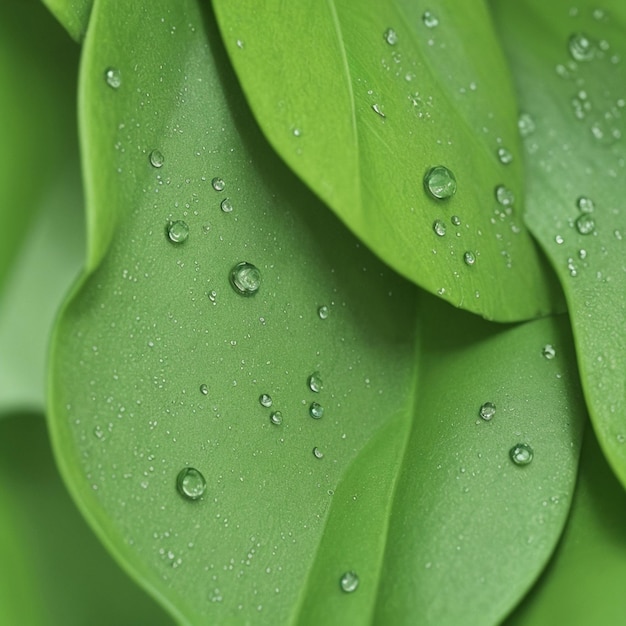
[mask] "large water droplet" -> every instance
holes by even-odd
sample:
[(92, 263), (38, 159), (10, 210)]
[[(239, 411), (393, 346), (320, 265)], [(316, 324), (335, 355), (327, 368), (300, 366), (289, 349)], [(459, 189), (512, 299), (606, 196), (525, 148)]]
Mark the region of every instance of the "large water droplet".
[(189, 235), (189, 228), (185, 221), (179, 220), (175, 220), (177, 221), (170, 222), (167, 227), (167, 234), (171, 242), (178, 244), (184, 243), (188, 239)]
[(582, 33), (576, 33), (571, 36), (568, 42), (569, 51), (572, 57), (576, 61), (589, 61), (593, 59), (595, 52), (593, 43), (589, 37)]
[(507, 149), (503, 147), (499, 147), (497, 151), (498, 158), (502, 164), (510, 164), (513, 160), (513, 156), (511, 152)]
[(438, 26), (439, 22), (438, 18), (432, 12), (427, 10), (423, 13), (422, 18), (424, 25), (428, 28), (434, 28)]
[(522, 466), (530, 464), (533, 459), (534, 453), (532, 448), (528, 444), (522, 443), (518, 443), (510, 449), (509, 454), (512, 461), (518, 466)]
[(320, 319), (324, 320), (328, 318), (329, 314), (329, 307), (325, 305), (323, 305), (318, 308), (318, 314), (320, 318)]
[(264, 393), (259, 396), (259, 403), (264, 407), (268, 408), (272, 406), (273, 402), (272, 397), (268, 394)]
[(456, 179), (452, 171), (444, 166), (437, 166), (430, 169), (424, 179), (424, 184), (427, 191), (436, 199), (445, 199), (449, 198), (455, 194), (457, 186)]
[(200, 392), (204, 395), (208, 395), (208, 387), (206, 384), (202, 384), (201, 386), (200, 384)]
[(323, 417), (324, 413), (324, 408), (320, 404), (316, 402), (312, 402), (309, 407), (309, 413), (311, 417), (315, 419), (319, 419)]
[(496, 407), (494, 403), (490, 402), (485, 402), (480, 408), (479, 413), (480, 417), (486, 421), (490, 421), (494, 416), (496, 412)]
[(193, 467), (186, 467), (180, 471), (177, 477), (177, 488), (179, 492), (185, 499), (192, 500), (198, 500), (204, 494), (206, 487), (206, 482), (201, 472)]
[(548, 360), (551, 360), (555, 358), (556, 354), (556, 351), (554, 347), (550, 344), (546, 344), (542, 350), (542, 356)]
[(219, 177), (214, 177), (211, 182), (212, 186), (215, 191), (223, 191), (225, 187), (225, 183), (223, 179)]
[(514, 202), (515, 198), (513, 193), (510, 189), (503, 185), (498, 185), (495, 189), (495, 193), (496, 199), (498, 203), (505, 207), (512, 206)]
[(272, 424), (277, 425), (281, 425), (283, 420), (282, 412), (278, 411), (273, 411), (270, 415), (270, 420)]
[(155, 149), (150, 152), (149, 156), (149, 160), (152, 166), (156, 168), (161, 168), (164, 163), (164, 156), (160, 151)]
[(588, 235), (594, 232), (595, 228), (595, 221), (590, 215), (585, 213), (581, 215), (577, 218), (575, 223), (577, 231), (582, 235)]
[(464, 254), (463, 259), (466, 265), (471, 266), (475, 264), (476, 260), (474, 253), (470, 251), (466, 251)]
[(221, 201), (220, 206), (221, 210), (226, 213), (229, 213), (233, 211), (233, 207), (232, 203), (229, 198), (226, 198)]
[(343, 574), (340, 579), (340, 586), (342, 591), (346, 593), (350, 593), (354, 592), (358, 588), (359, 582), (359, 578), (357, 574), (353, 571), (348, 571)]
[(317, 447), (314, 447), (313, 450), (313, 455), (318, 459), (322, 459), (324, 456), (323, 452)]
[(309, 376), (307, 381), (309, 387), (313, 392), (318, 393), (320, 392), (323, 386), (323, 383), (321, 378), (319, 372), (316, 371)]
[(446, 227), (445, 223), (441, 220), (437, 219), (433, 224), (433, 230), (435, 234), (441, 237), (445, 236), (446, 232)]
[(260, 272), (256, 266), (247, 262), (240, 262), (231, 269), (230, 276), (230, 281), (233, 287), (240, 295), (251, 296), (257, 293), (260, 287), (261, 277)]
[(595, 210), (595, 206), (594, 201), (590, 198), (585, 196), (581, 196), (577, 199), (576, 204), (579, 210), (584, 213), (591, 213)]
[(119, 70), (115, 68), (107, 68), (105, 71), (105, 80), (108, 85), (113, 89), (117, 89), (121, 86), (122, 82), (121, 78), (121, 74)]
[(398, 41), (398, 37), (396, 32), (393, 28), (389, 28), (384, 32), (383, 36), (386, 42), (390, 45), (396, 45)]

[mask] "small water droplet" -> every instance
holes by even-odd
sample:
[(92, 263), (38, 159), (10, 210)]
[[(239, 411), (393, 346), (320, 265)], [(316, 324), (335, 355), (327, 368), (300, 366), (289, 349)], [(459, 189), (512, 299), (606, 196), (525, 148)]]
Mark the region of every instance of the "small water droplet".
[(556, 356), (556, 351), (552, 344), (547, 344), (543, 347), (542, 351), (542, 355), (545, 359), (550, 360), (554, 359)]
[(152, 166), (156, 168), (161, 168), (164, 163), (164, 156), (160, 151), (155, 149), (150, 152), (149, 156), (149, 160)]
[(264, 393), (259, 396), (259, 403), (264, 407), (268, 408), (272, 406), (273, 402), (272, 397), (268, 394)]
[(188, 239), (189, 235), (189, 228), (185, 221), (179, 220), (175, 221), (171, 222), (167, 225), (167, 235), (171, 242), (178, 244), (182, 244)]
[(211, 302), (215, 305), (216, 303), (217, 295), (216, 291), (213, 290), (208, 293), (208, 297)]
[(498, 185), (495, 189), (495, 196), (498, 203), (505, 207), (512, 206), (515, 200), (514, 194), (510, 189), (503, 185)]
[(507, 149), (503, 147), (499, 147), (497, 151), (498, 158), (502, 164), (510, 164), (513, 160), (513, 156), (511, 152)]
[(382, 110), (380, 105), (376, 103), (372, 105), (372, 107), (373, 111), (379, 115), (380, 117), (384, 118), (386, 117), (384, 112)]
[(424, 184), (427, 191), (436, 199), (445, 199), (449, 198), (455, 194), (457, 187), (456, 179), (452, 171), (444, 166), (437, 166), (430, 169), (424, 178)]
[(206, 487), (206, 482), (204, 477), (200, 471), (192, 467), (186, 467), (180, 471), (177, 477), (177, 488), (179, 492), (185, 499), (192, 500), (198, 500), (204, 494)]
[(313, 450), (313, 455), (318, 459), (322, 459), (324, 456), (323, 452), (317, 447), (314, 447)]
[(398, 36), (395, 30), (391, 28), (389, 28), (384, 32), (383, 36), (385, 40), (388, 44), (393, 46), (397, 44), (398, 40)]
[(247, 296), (251, 296), (257, 293), (260, 287), (261, 279), (260, 272), (257, 267), (250, 263), (246, 262), (240, 262), (231, 269), (230, 276), (230, 281), (235, 291), (241, 295)]
[(223, 179), (219, 177), (214, 177), (211, 182), (212, 186), (215, 191), (223, 191), (225, 187), (225, 183)]
[(496, 412), (496, 407), (494, 403), (490, 402), (484, 402), (480, 408), (479, 414), (482, 419), (486, 421), (490, 421), (494, 416)]
[(423, 13), (422, 18), (424, 25), (428, 28), (434, 28), (438, 26), (439, 22), (438, 18), (430, 11), (428, 10)]
[(577, 199), (576, 204), (579, 210), (584, 213), (592, 213), (595, 209), (595, 205), (594, 201), (590, 198), (585, 196), (581, 196)]
[(282, 412), (278, 411), (273, 411), (270, 415), (270, 420), (272, 424), (277, 425), (281, 425), (283, 420)]
[(560, 235), (556, 235), (555, 237), (555, 241), (558, 245), (562, 245), (564, 242), (564, 238)]
[(324, 412), (324, 408), (320, 404), (316, 402), (312, 402), (309, 407), (309, 413), (311, 417), (315, 419), (319, 419), (323, 417)]
[(222, 211), (226, 213), (229, 213), (233, 211), (233, 206), (229, 198), (226, 198), (221, 201), (220, 206)]
[(323, 305), (318, 308), (318, 314), (320, 318), (320, 319), (324, 320), (328, 318), (329, 314), (329, 310), (328, 306), (324, 305)]
[(461, 224), (461, 220), (459, 216), (454, 215), (451, 217), (451, 221), (454, 226), (460, 226)]
[(518, 127), (521, 137), (523, 138), (527, 137), (532, 134), (535, 130), (535, 123), (532, 117), (527, 113), (521, 113), (518, 119)]
[(105, 80), (108, 85), (113, 89), (117, 89), (121, 86), (122, 82), (121, 78), (121, 74), (119, 70), (115, 68), (107, 68), (105, 71)]
[(438, 219), (434, 221), (433, 226), (433, 230), (435, 234), (441, 237), (445, 236), (446, 232), (446, 227), (445, 223), (441, 220)]
[(582, 214), (577, 218), (575, 223), (577, 231), (582, 235), (588, 235), (594, 232), (595, 228), (595, 221), (590, 215), (586, 214)]
[(319, 372), (316, 371), (309, 376), (307, 381), (309, 387), (313, 392), (318, 393), (320, 392), (323, 386), (323, 383), (321, 378)]
[(534, 453), (532, 448), (528, 444), (522, 443), (518, 443), (510, 449), (509, 454), (512, 461), (518, 466), (522, 466), (530, 464), (533, 459)]
[(466, 265), (471, 266), (475, 264), (476, 260), (474, 253), (470, 251), (466, 251), (464, 254), (463, 258)]
[(358, 588), (359, 582), (359, 578), (357, 574), (353, 571), (348, 571), (343, 574), (340, 579), (340, 586), (342, 591), (346, 593), (350, 593), (354, 592)]
[(593, 59), (595, 53), (594, 46), (590, 38), (586, 35), (582, 33), (575, 33), (569, 38), (568, 45), (570, 54), (575, 61), (589, 61)]
[(208, 395), (208, 387), (206, 384), (202, 384), (201, 386), (200, 384), (200, 391), (204, 396)]

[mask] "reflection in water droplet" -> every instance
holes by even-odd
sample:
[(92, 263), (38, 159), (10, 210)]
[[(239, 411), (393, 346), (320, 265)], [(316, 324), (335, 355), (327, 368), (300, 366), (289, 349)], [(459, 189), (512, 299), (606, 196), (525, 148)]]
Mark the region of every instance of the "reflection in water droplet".
[(421, 17), (424, 24), (427, 28), (434, 28), (438, 26), (439, 22), (438, 18), (430, 11), (426, 10)]
[(204, 494), (206, 487), (206, 482), (201, 472), (192, 467), (186, 467), (180, 471), (177, 477), (177, 488), (179, 492), (185, 499), (192, 500), (198, 500)]
[(118, 89), (121, 85), (122, 81), (121, 80), (121, 74), (119, 70), (115, 68), (107, 68), (105, 71), (105, 81), (110, 87), (114, 89)]
[(247, 296), (251, 296), (257, 293), (260, 287), (261, 277), (260, 272), (256, 266), (247, 262), (240, 262), (231, 269), (230, 276), (230, 281), (235, 291), (241, 295)]
[(582, 235), (588, 235), (594, 232), (595, 228), (595, 222), (593, 218), (588, 214), (582, 214), (577, 218), (575, 223), (577, 231)]
[(218, 177), (214, 177), (211, 182), (212, 186), (215, 191), (223, 191), (225, 187), (225, 183), (223, 179)]
[(200, 384), (200, 392), (204, 395), (208, 395), (208, 387), (206, 384), (202, 384), (201, 386)]
[(189, 235), (189, 228), (185, 221), (179, 220), (175, 220), (177, 221), (170, 222), (167, 227), (167, 234), (171, 242), (178, 244), (184, 243), (188, 239)]
[(225, 199), (221, 201), (220, 206), (222, 211), (226, 213), (229, 213), (233, 211), (233, 206), (229, 198), (225, 198)]
[(164, 156), (160, 151), (155, 149), (150, 152), (149, 156), (149, 160), (152, 166), (156, 168), (161, 168), (164, 163)]
[(271, 423), (275, 425), (279, 425), (282, 424), (283, 418), (282, 413), (279, 411), (273, 411), (270, 415), (270, 419)]
[(534, 453), (532, 448), (527, 444), (523, 443), (519, 443), (512, 447), (509, 452), (510, 457), (513, 462), (514, 463), (519, 466), (529, 465), (533, 459)]
[(389, 28), (384, 32), (383, 36), (386, 42), (390, 45), (396, 45), (398, 41), (398, 37), (397, 34), (394, 29), (390, 28)]
[(576, 33), (571, 36), (568, 42), (569, 51), (572, 57), (576, 61), (589, 61), (593, 59), (595, 52), (593, 44), (587, 35), (580, 33)]
[(446, 227), (445, 223), (441, 220), (437, 219), (433, 224), (433, 230), (437, 235), (441, 237), (445, 236), (446, 232)]
[(509, 206), (513, 205), (515, 198), (513, 193), (510, 189), (503, 185), (498, 185), (495, 190), (496, 201), (503, 206)]
[(318, 308), (318, 314), (320, 318), (320, 319), (324, 320), (328, 318), (329, 314), (329, 310), (328, 306), (324, 305), (323, 305)]
[(341, 590), (346, 593), (350, 593), (354, 592), (358, 588), (359, 582), (359, 578), (357, 574), (352, 571), (348, 571), (341, 576), (340, 583)]
[(324, 456), (323, 452), (317, 447), (314, 447), (313, 450), (313, 455), (318, 459), (322, 459)]
[(323, 383), (319, 373), (317, 371), (313, 373), (308, 377), (308, 385), (311, 390), (316, 393), (320, 392), (323, 386)]
[(513, 160), (513, 156), (511, 152), (504, 147), (500, 147), (497, 151), (498, 158), (502, 164), (510, 164)]
[(324, 412), (324, 408), (318, 403), (312, 402), (309, 407), (309, 413), (311, 417), (315, 419), (319, 419), (323, 417)]
[(480, 417), (486, 421), (490, 421), (494, 416), (496, 412), (496, 407), (494, 403), (490, 402), (485, 402), (480, 408), (479, 413)]
[(268, 394), (264, 393), (259, 396), (259, 403), (264, 407), (268, 408), (272, 406), (273, 402), (272, 397)]
[(550, 344), (546, 344), (542, 350), (542, 356), (548, 360), (551, 360), (555, 358), (556, 354), (556, 351), (554, 347)]
[(585, 196), (581, 196), (577, 199), (576, 204), (579, 210), (584, 213), (591, 213), (595, 210), (595, 205), (594, 201), (590, 198)]
[(475, 254), (470, 251), (466, 251), (464, 254), (463, 258), (466, 265), (471, 266), (475, 264), (476, 260)]
[(424, 179), (424, 184), (427, 191), (436, 199), (445, 199), (449, 198), (455, 194), (457, 187), (456, 179), (452, 171), (444, 166), (437, 166), (430, 169)]

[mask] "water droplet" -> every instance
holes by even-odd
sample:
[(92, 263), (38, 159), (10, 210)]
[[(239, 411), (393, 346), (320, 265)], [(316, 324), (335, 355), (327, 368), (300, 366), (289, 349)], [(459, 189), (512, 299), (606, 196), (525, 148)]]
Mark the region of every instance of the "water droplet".
[(576, 33), (571, 36), (568, 42), (569, 51), (572, 57), (576, 61), (589, 61), (593, 59), (595, 53), (593, 44), (590, 38), (586, 35), (582, 33)]
[(315, 419), (319, 419), (323, 417), (324, 412), (324, 408), (318, 403), (312, 402), (309, 407), (309, 413), (311, 417)]
[(445, 236), (446, 232), (446, 227), (445, 223), (441, 220), (437, 219), (433, 224), (433, 230), (435, 234), (441, 237)]
[(513, 193), (510, 189), (503, 185), (499, 185), (495, 188), (495, 192), (496, 200), (503, 206), (512, 206), (514, 202), (515, 198)]
[(318, 308), (318, 314), (320, 318), (320, 319), (324, 320), (328, 318), (329, 314), (329, 310), (328, 306), (324, 305), (323, 305)]
[(175, 220), (177, 221), (170, 222), (167, 227), (167, 234), (171, 242), (178, 244), (184, 243), (188, 239), (189, 235), (189, 228), (185, 221), (179, 220)]
[(375, 103), (377, 104), (373, 104), (372, 107), (373, 111), (379, 115), (380, 117), (384, 118), (386, 117), (379, 104)]
[(591, 213), (594, 211), (595, 207), (594, 201), (590, 198), (585, 196), (581, 196), (577, 199), (576, 204), (579, 210), (584, 213)]
[(204, 396), (208, 395), (208, 387), (206, 384), (202, 384), (201, 386), (200, 384), (200, 391)]
[(527, 444), (522, 443), (518, 443), (510, 449), (509, 454), (512, 461), (518, 466), (522, 466), (530, 464), (533, 459), (534, 453), (532, 448)]
[(434, 28), (438, 26), (439, 22), (438, 18), (430, 11), (426, 10), (421, 17), (424, 24), (427, 28)]
[(424, 179), (424, 184), (427, 191), (436, 199), (445, 199), (449, 198), (455, 194), (457, 186), (456, 179), (453, 173), (449, 169), (444, 166), (437, 166), (430, 169)]
[(550, 344), (546, 344), (543, 348), (542, 351), (542, 355), (545, 359), (550, 360), (554, 359), (556, 355), (556, 351), (554, 347)]
[(240, 295), (251, 296), (257, 293), (260, 287), (261, 277), (260, 272), (257, 267), (247, 262), (240, 262), (231, 269), (230, 276), (230, 281), (233, 287)]
[(388, 44), (393, 46), (397, 44), (398, 40), (398, 36), (395, 30), (391, 28), (389, 28), (384, 32), (383, 36), (385, 40)]
[(588, 235), (594, 232), (595, 228), (595, 221), (590, 215), (586, 214), (581, 214), (576, 220), (575, 224), (578, 231), (581, 235)]
[(214, 177), (211, 182), (212, 186), (215, 191), (223, 191), (225, 187), (225, 183), (223, 179), (218, 177)]
[(518, 119), (518, 127), (521, 137), (525, 138), (532, 134), (535, 130), (535, 123), (532, 117), (527, 113), (521, 113)]
[(225, 198), (220, 204), (221, 210), (226, 213), (229, 213), (233, 211), (233, 206), (229, 198)]
[(107, 68), (105, 71), (105, 81), (110, 87), (114, 89), (118, 89), (121, 85), (122, 81), (121, 80), (121, 74), (119, 70), (115, 68)]
[(259, 403), (264, 407), (268, 408), (272, 406), (273, 402), (272, 397), (268, 394), (264, 393), (259, 396)]
[(313, 455), (318, 459), (322, 459), (324, 456), (323, 452), (317, 447), (314, 447), (313, 450)]
[(273, 411), (270, 415), (270, 420), (272, 424), (277, 425), (281, 425), (283, 420), (282, 412), (278, 411)]
[(311, 390), (316, 393), (320, 392), (323, 386), (323, 383), (319, 373), (317, 371), (313, 373), (308, 377), (308, 385)]
[(503, 147), (499, 147), (497, 151), (498, 158), (502, 164), (510, 164), (513, 160), (513, 156), (509, 150)]
[(192, 467), (186, 467), (180, 471), (177, 477), (177, 488), (179, 492), (185, 499), (192, 500), (198, 500), (204, 494), (206, 487), (206, 482), (204, 477), (200, 471)]
[(150, 152), (149, 156), (149, 160), (152, 166), (156, 168), (161, 168), (164, 163), (164, 156), (160, 151), (155, 149)]
[(466, 265), (471, 266), (475, 264), (476, 260), (475, 254), (470, 251), (466, 251), (464, 254), (463, 258)]
[(346, 593), (350, 593), (354, 592), (358, 588), (359, 582), (359, 578), (357, 574), (352, 571), (348, 571), (343, 574), (340, 579), (340, 586), (342, 591)]
[(490, 421), (494, 416), (496, 412), (496, 407), (494, 403), (490, 402), (486, 402), (480, 407), (479, 414), (482, 419), (486, 421)]
[(459, 216), (453, 215), (451, 218), (452, 225), (459, 226), (461, 225), (461, 220)]
[(211, 302), (215, 305), (216, 304), (217, 294), (215, 290), (213, 290), (208, 293), (208, 297)]

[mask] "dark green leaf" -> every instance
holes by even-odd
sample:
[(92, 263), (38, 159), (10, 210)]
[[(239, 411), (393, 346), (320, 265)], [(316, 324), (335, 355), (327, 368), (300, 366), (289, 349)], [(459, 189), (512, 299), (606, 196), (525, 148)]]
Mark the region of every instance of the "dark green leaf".
[(86, 34), (89, 18), (94, 0), (42, 0), (51, 12), (65, 28), (72, 38), (76, 41), (82, 41)]

